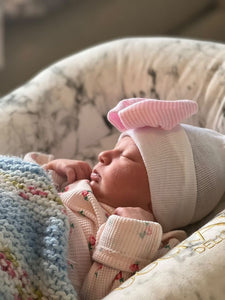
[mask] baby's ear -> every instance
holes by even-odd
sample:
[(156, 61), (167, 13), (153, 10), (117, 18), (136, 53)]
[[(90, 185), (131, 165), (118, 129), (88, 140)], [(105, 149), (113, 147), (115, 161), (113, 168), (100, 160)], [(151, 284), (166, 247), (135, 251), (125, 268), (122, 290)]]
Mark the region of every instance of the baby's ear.
[(189, 100), (180, 100), (170, 101), (138, 98), (136, 99), (133, 98), (124, 100), (118, 103), (116, 107), (109, 111), (108, 115), (108, 119), (118, 130), (122, 132), (131, 129), (146, 127), (160, 128), (166, 130), (170, 130), (176, 126), (181, 122), (188, 118), (194, 114), (198, 111), (198, 106), (196, 102)]

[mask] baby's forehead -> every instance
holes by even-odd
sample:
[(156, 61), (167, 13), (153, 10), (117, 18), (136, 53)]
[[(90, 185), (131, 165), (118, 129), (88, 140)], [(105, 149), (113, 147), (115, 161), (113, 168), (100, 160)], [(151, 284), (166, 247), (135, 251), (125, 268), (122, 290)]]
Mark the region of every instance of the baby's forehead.
[(124, 135), (124, 134), (120, 136), (115, 146), (115, 148), (120, 148), (128, 150), (128, 149), (131, 150), (135, 151), (138, 150), (138, 149), (135, 143), (131, 137), (128, 135)]

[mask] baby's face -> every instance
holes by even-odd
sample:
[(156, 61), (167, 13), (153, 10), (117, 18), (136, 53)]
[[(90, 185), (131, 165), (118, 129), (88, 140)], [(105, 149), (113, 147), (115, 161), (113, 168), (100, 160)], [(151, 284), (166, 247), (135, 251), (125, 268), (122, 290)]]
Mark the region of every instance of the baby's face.
[(94, 194), (99, 201), (115, 208), (118, 207), (140, 207), (148, 211), (149, 211), (151, 202), (149, 186), (147, 174), (141, 155), (136, 145), (129, 136), (125, 136), (117, 143), (114, 149), (102, 152), (99, 155), (99, 162), (93, 169), (91, 176), (91, 180), (90, 184)]

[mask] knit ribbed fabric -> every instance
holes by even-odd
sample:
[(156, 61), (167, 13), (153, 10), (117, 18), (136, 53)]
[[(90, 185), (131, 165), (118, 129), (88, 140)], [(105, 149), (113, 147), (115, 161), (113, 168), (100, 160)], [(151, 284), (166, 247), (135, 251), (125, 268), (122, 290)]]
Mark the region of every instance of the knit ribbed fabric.
[(153, 212), (156, 219), (163, 227), (164, 232), (187, 225), (192, 219), (194, 214), (197, 195), (197, 188), (195, 171), (192, 150), (186, 134), (182, 127), (178, 125), (173, 129), (169, 131), (147, 127), (142, 129), (130, 130), (122, 134), (131, 136), (139, 149), (141, 154), (147, 171), (149, 182)]
[(18, 158), (0, 156), (0, 279), (0, 299), (76, 299), (76, 293), (68, 277), (67, 270), (67, 239), (69, 231), (69, 226), (67, 217), (65, 213), (65, 209), (50, 179), (41, 167), (24, 161)]
[(211, 212), (220, 200), (225, 191), (225, 136), (214, 131), (183, 124), (179, 124), (179, 122), (197, 112), (197, 104), (192, 101), (186, 100), (168, 101), (136, 98), (124, 100), (120, 102), (108, 114), (109, 121), (121, 131), (123, 132), (119, 139), (128, 134), (136, 144), (142, 156), (147, 171), (153, 212), (156, 219), (163, 227), (164, 232), (190, 224), (199, 220)]
[[(136, 262), (140, 269), (147, 265), (154, 257), (160, 245), (162, 236), (162, 227), (157, 223), (144, 221), (116, 216), (117, 215), (111, 215), (105, 226), (102, 234), (98, 242), (98, 245), (95, 250), (93, 257), (97, 262), (106, 264), (122, 271), (130, 272), (130, 266)], [(142, 232), (144, 236), (141, 236)], [(151, 238), (147, 237), (151, 235)], [(141, 247), (139, 246), (141, 241)]]
[(109, 111), (108, 116), (109, 121), (121, 132), (125, 131), (129, 129), (139, 128), (147, 126), (155, 128), (161, 128), (167, 130), (169, 130), (173, 128), (182, 121), (188, 118), (193, 114), (197, 112), (198, 107), (196, 102), (188, 100), (170, 101), (157, 100), (153, 99), (135, 98), (126, 99), (119, 102), (116, 107)]
[(212, 130), (195, 127), (188, 125), (183, 125), (183, 127), (189, 139), (192, 149), (194, 161), (196, 175), (197, 187), (197, 196), (194, 215), (191, 221), (192, 223), (197, 221), (201, 219), (209, 213), (218, 203), (222, 197), (225, 191), (225, 136), (219, 133)]

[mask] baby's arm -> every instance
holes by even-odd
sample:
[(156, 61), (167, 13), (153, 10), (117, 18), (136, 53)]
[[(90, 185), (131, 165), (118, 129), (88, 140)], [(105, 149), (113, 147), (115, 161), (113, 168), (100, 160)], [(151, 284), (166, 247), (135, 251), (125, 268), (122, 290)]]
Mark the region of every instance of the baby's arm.
[(85, 179), (89, 179), (90, 177), (91, 172), (91, 168), (87, 162), (82, 161), (66, 159), (58, 159), (50, 161), (43, 167), (47, 170), (53, 170), (61, 176), (65, 177), (67, 179), (67, 183), (70, 184), (78, 180)]
[(50, 170), (52, 178), (56, 187), (59, 191), (68, 184), (72, 183), (77, 180), (84, 179), (89, 179), (91, 170), (90, 166), (85, 162), (76, 160), (60, 159), (54, 159), (55, 156), (37, 152), (30, 152), (25, 155), (24, 160), (32, 163), (36, 163), (42, 166), (46, 170)]
[(143, 268), (153, 260), (160, 245), (162, 237), (162, 229), (160, 224), (153, 222), (123, 217), (116, 215), (111, 215), (106, 223), (99, 228), (97, 236), (97, 244), (93, 254), (93, 258), (94, 262), (83, 284), (81, 292), (83, 299), (101, 299), (137, 271)]

